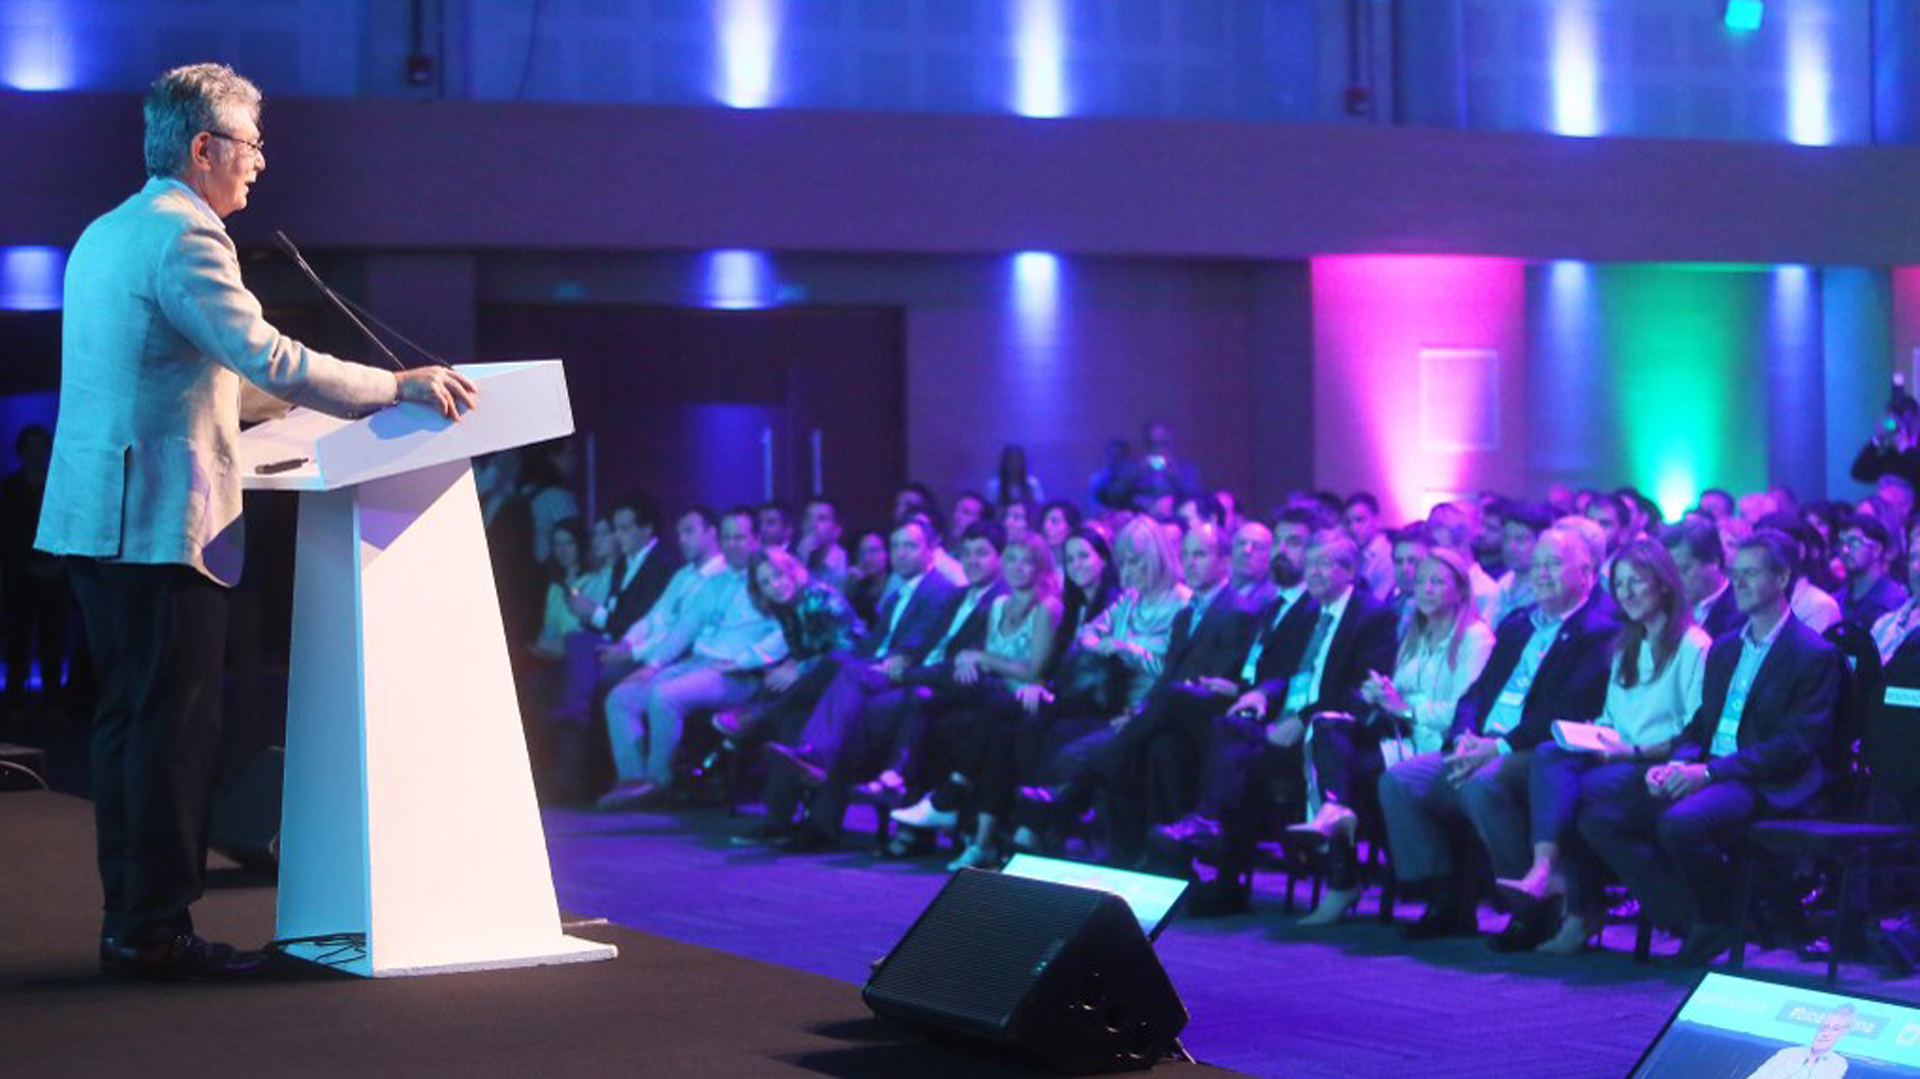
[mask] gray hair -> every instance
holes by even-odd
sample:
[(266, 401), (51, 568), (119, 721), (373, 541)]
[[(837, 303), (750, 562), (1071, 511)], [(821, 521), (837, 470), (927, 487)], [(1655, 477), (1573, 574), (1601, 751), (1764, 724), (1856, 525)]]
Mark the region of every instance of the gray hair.
[(193, 138), (201, 131), (219, 130), (222, 117), (240, 108), (257, 118), (262, 95), (255, 85), (225, 64), (204, 63), (177, 67), (162, 74), (150, 87), (143, 105), (145, 123), (144, 156), (149, 176), (177, 176), (185, 170)]
[(1350, 535), (1339, 529), (1326, 529), (1312, 534), (1308, 544), (1308, 551), (1319, 549), (1335, 562), (1351, 572), (1357, 570), (1359, 558), (1359, 548)]

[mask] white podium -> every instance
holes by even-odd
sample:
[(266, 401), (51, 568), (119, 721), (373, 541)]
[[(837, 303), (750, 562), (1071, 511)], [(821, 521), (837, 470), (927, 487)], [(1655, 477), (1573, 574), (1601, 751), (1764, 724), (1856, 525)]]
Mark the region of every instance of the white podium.
[[(240, 444), (246, 488), (300, 491), (276, 937), (294, 954), (362, 975), (382, 977), (612, 959), (615, 947), (566, 936), (562, 931), (470, 461), (473, 456), (567, 435), (573, 428), (561, 363), (549, 361), (460, 365), (481, 390), (479, 407), (454, 424), (424, 406), (406, 404), (351, 422), (303, 410), (245, 432)], [(262, 476), (256, 466), (298, 459), (301, 466)]]

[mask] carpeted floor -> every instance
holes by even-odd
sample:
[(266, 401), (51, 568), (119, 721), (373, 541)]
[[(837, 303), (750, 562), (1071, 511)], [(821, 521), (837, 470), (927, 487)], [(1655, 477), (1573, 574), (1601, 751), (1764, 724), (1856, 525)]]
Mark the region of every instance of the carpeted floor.
[[(0, 1076), (171, 1079), (350, 1077), (726, 1077), (830, 1076), (859, 1079), (1030, 1075), (1023, 1066), (964, 1047), (921, 1040), (870, 1017), (852, 984), (614, 925), (582, 929), (581, 934), (620, 945), (619, 960), (585, 965), (411, 979), (365, 980), (297, 969), (243, 985), (157, 985), (108, 982), (93, 969), (99, 891), (92, 867), (91, 811), (88, 803), (59, 794), (0, 794), (0, 1042)], [(258, 943), (272, 934), (272, 883), (225, 865), (214, 872), (214, 887), (195, 911), (201, 930), (216, 938)], [(1210, 1068), (1165, 1066), (1154, 1074), (1218, 1075)]]
[[(1320, 931), (1296, 929), (1280, 910), (1278, 876), (1262, 876), (1253, 914), (1211, 921), (1177, 921), (1158, 941), (1158, 951), (1193, 1017), (1184, 1040), (1197, 1059), (1273, 1079), (1486, 1079), (1492, 1073), (1504, 1078), (1613, 1079), (1624, 1076), (1692, 984), (1691, 974), (1632, 962), (1630, 928), (1609, 929), (1606, 950), (1572, 958), (1494, 955), (1477, 939), (1408, 944), (1370, 917)], [(936, 862), (901, 864), (874, 859), (869, 840), (852, 834), (844, 854), (787, 857), (726, 844), (726, 835), (752, 821), (715, 811), (617, 815), (550, 809), (546, 827), (563, 905), (666, 936), (858, 983), (938, 890), (945, 878)], [(1868, 968), (1848, 965), (1844, 984), (1864, 993), (1920, 1000), (1920, 979), (1886, 983)], [(1785, 952), (1750, 953), (1750, 967), (1768, 974), (1815, 982), (1825, 970)], [(853, 828), (871, 828), (870, 818), (856, 806)]]

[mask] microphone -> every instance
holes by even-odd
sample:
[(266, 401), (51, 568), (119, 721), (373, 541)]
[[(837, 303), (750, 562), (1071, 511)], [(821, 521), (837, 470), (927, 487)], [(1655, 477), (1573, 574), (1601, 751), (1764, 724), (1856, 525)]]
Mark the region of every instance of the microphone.
[[(337, 293), (318, 276), (284, 232), (276, 231), (274, 235), (278, 245), (304, 275), (389, 361), (396, 370), (405, 371), (409, 367), (400, 361), (388, 346), (355, 313), (357, 306)], [(444, 363), (380, 321), (369, 313), (362, 311), (367, 317), (387, 330), (417, 352), (434, 362), (443, 365)]]

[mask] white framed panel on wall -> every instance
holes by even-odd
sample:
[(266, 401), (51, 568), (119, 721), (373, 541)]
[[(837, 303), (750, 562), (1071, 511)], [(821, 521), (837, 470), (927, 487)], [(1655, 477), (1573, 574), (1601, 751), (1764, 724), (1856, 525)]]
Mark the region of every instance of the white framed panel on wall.
[(1421, 348), (1418, 354), (1421, 449), (1428, 452), (1496, 452), (1501, 446), (1500, 354), (1497, 349), (1446, 347)]

